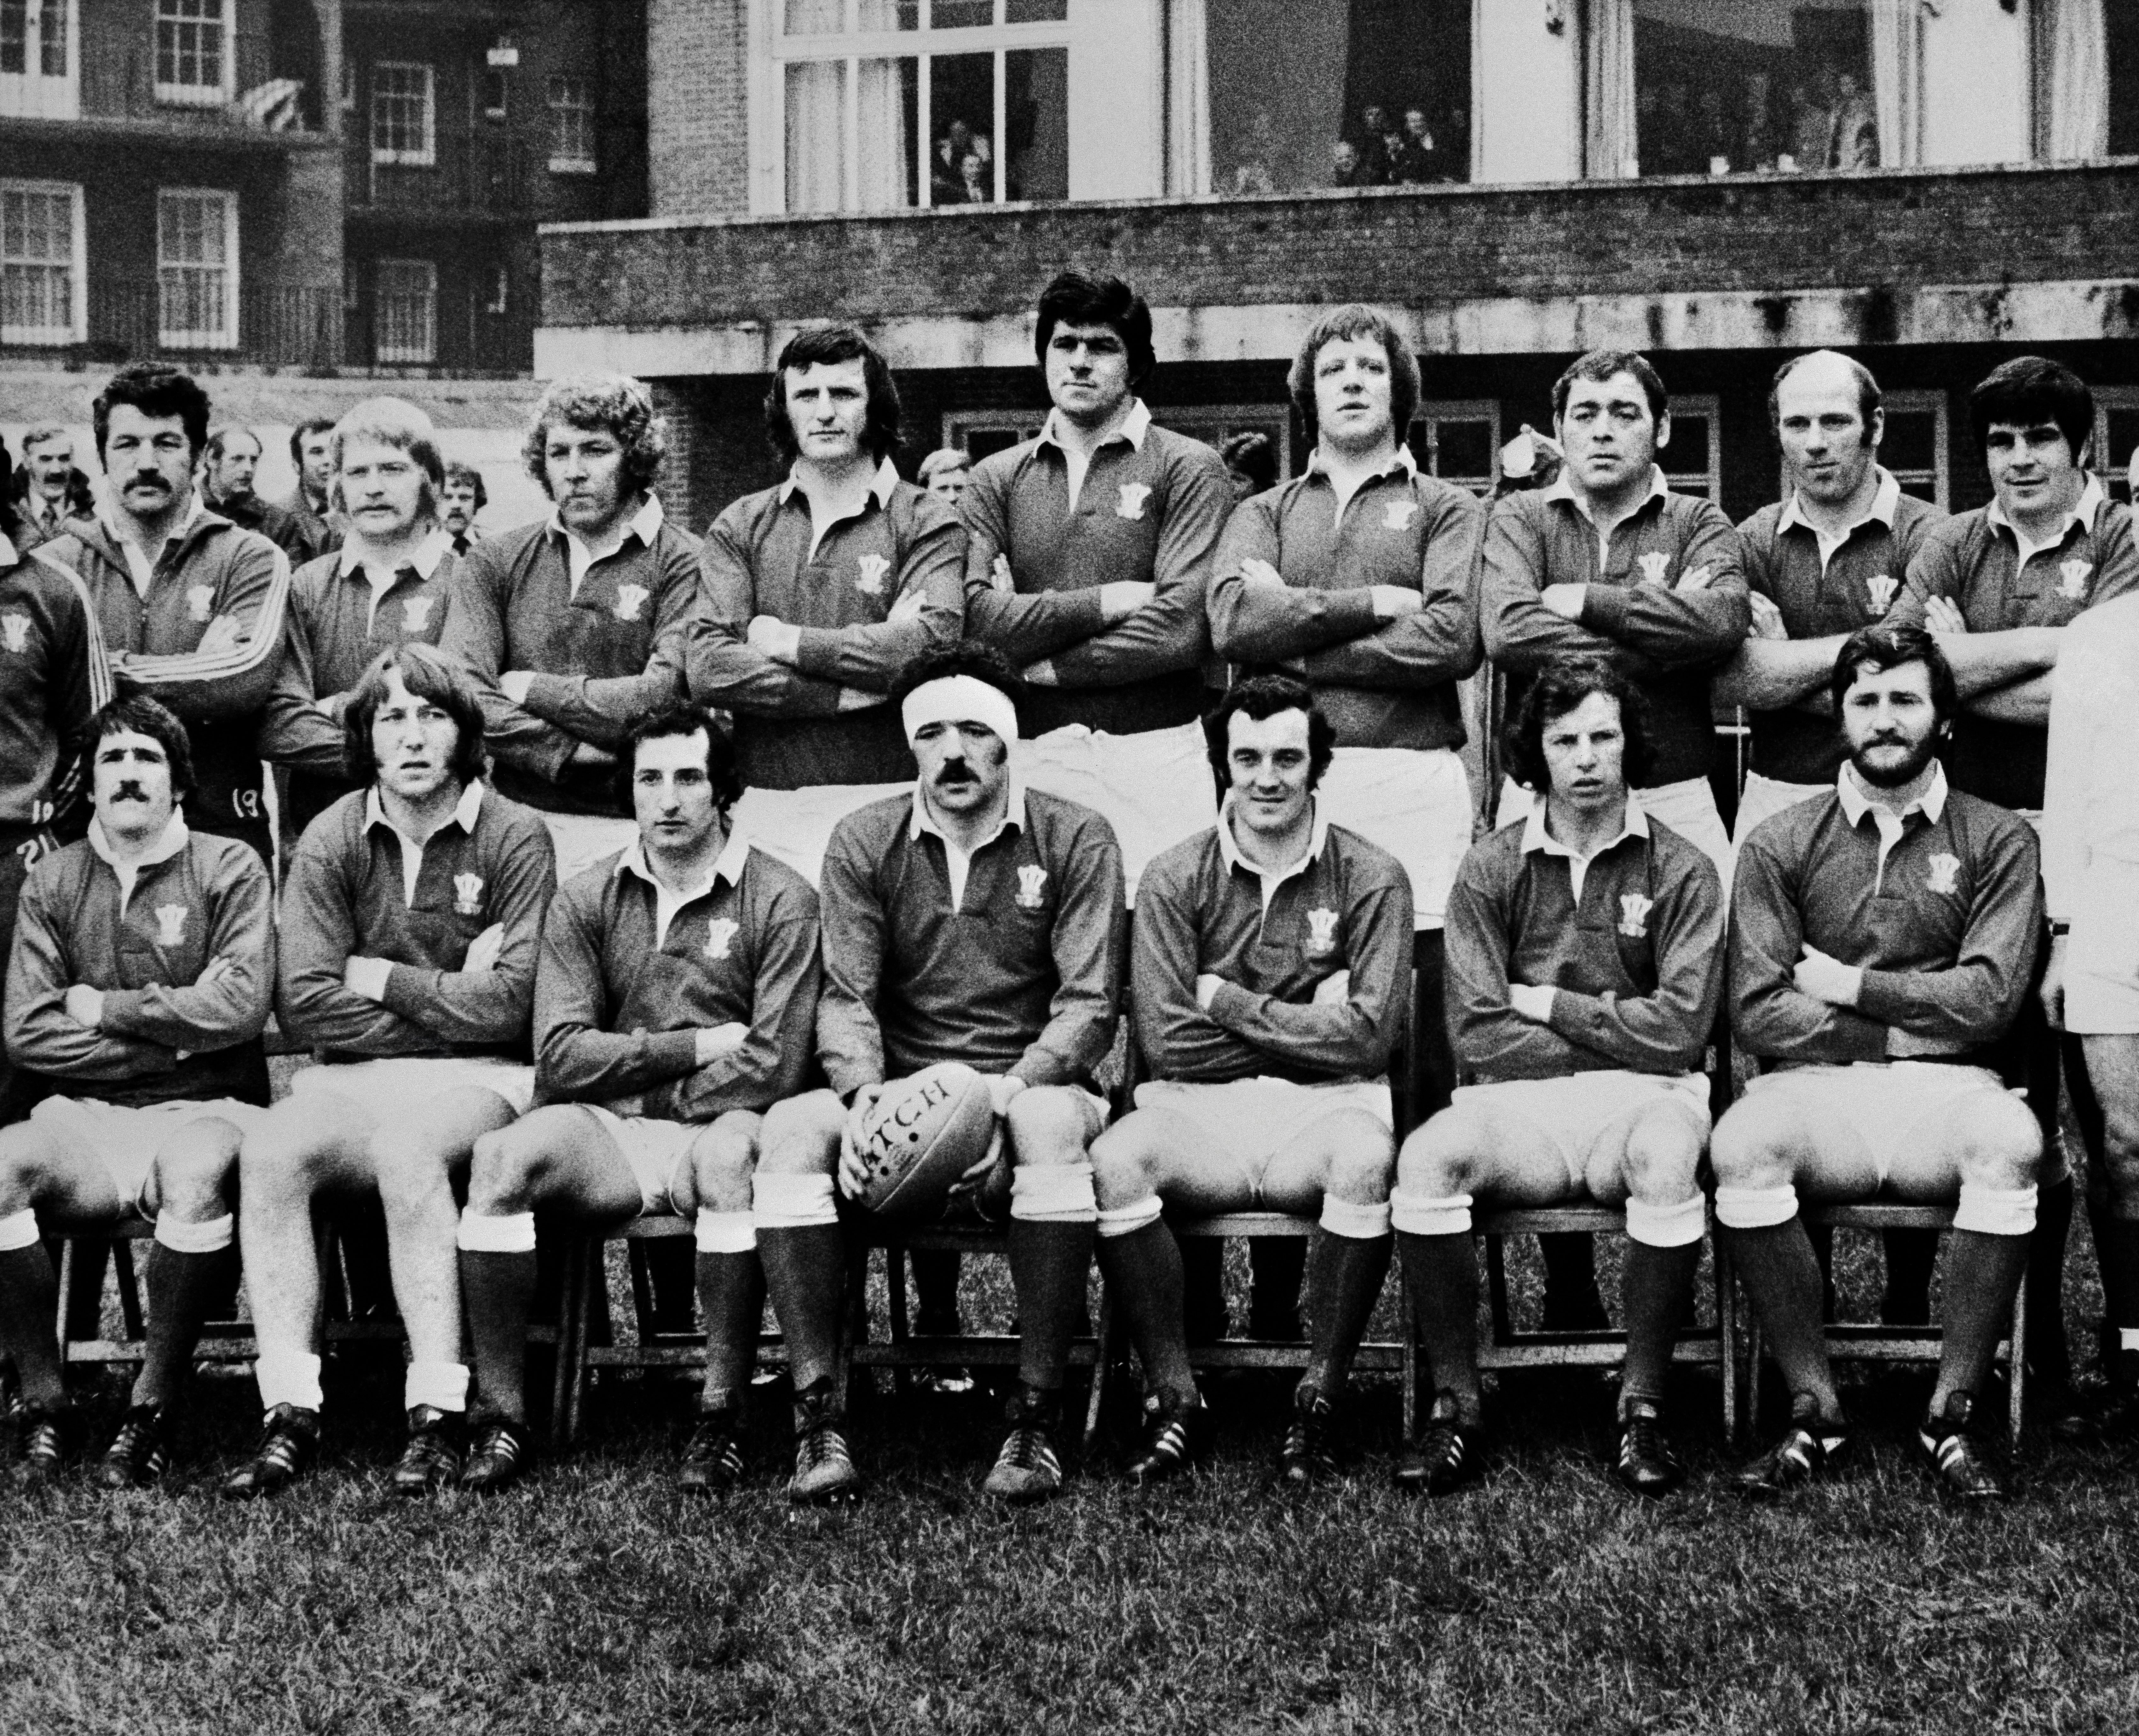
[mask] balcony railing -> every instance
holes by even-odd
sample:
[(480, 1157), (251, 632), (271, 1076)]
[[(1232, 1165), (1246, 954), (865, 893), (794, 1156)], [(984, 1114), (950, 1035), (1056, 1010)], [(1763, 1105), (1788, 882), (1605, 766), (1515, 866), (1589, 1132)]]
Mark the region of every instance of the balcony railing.
[(186, 358), (320, 372), (339, 369), (344, 360), (342, 296), (339, 287), (244, 284), (237, 291), (235, 330), (224, 334), (174, 330), (170, 321), (200, 315), (176, 295), (168, 297), (154, 280), (92, 278), (87, 297), (87, 335), (85, 342), (59, 345), (8, 345), (10, 354), (71, 358), (110, 364), (154, 358)]
[(538, 161), (524, 143), (510, 135), (488, 131), (442, 127), (436, 132), (433, 164), (376, 163), (368, 139), (350, 142), (346, 156), (348, 196), (351, 205), (413, 215), (426, 213), (478, 213), (502, 218), (526, 213), (535, 207), (538, 193), (537, 170), (546, 170), (546, 158)]

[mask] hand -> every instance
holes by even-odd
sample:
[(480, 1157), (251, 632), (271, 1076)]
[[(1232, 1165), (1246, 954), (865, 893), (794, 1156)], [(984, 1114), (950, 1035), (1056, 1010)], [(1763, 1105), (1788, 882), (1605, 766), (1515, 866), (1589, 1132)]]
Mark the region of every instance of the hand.
[(197, 654), (208, 655), (231, 651), (245, 641), (247, 636), (235, 616), (220, 615), (211, 621), (196, 649)]
[(479, 933), (471, 943), (464, 956), (462, 969), (465, 971), (489, 971), (494, 969), (502, 951), (505, 936), (503, 924), (492, 924)]
[(1156, 585), (1151, 582), (1123, 580), (1107, 583), (1099, 587), (1102, 613), (1108, 624), (1112, 625), (1133, 614), (1153, 600), (1156, 594)]
[(1420, 612), (1423, 606), (1423, 596), (1419, 591), (1401, 585), (1376, 584), (1371, 587), (1373, 610), (1378, 619), (1388, 620)]
[(985, 1186), (1001, 1161), (1006, 1144), (1004, 1127), (999, 1121), (996, 1125), (984, 1155), (958, 1177), (947, 1190), (949, 1198), (957, 1199), (979, 1191)]
[(196, 980), (195, 986), (205, 986), (214, 983), (230, 973), (236, 968), (234, 961), (226, 955), (218, 954), (210, 958)]
[(389, 960), (353, 955), (346, 958), (344, 973), (344, 985), (353, 993), (375, 1002), (382, 1002), (392, 966)]
[(835, 706), (836, 712), (844, 713), (886, 705), (889, 702), (886, 694), (844, 687), (838, 688)]
[(1751, 625), (1748, 638), (1775, 640), (1787, 640), (1789, 636), (1779, 609), (1769, 598), (1758, 592), (1750, 593)]
[(1312, 995), (1311, 1005), (1324, 1007), (1344, 1005), (1348, 1000), (1349, 985), (1349, 970), (1340, 970), (1318, 984)]
[(1549, 1024), (1556, 991), (1553, 987), (1510, 983), (1509, 991), (1510, 1008), (1520, 1017), (1541, 1024)]
[(2064, 1030), (2064, 976), (2069, 936), (2056, 935), (2052, 937), (2048, 960), (2039, 995), (2048, 1023), (2053, 1030)]
[(1015, 591), (1014, 579), (1006, 555), (997, 554), (991, 567), (990, 579), (991, 588), (1000, 592), (1008, 594)]
[(1059, 685), (1059, 678), (1052, 661), (1042, 659), (1025, 666), (1021, 673), (1025, 683), (1031, 686), (1054, 687)]
[(1861, 994), (1862, 971), (1844, 965), (1808, 945), (1803, 947), (1803, 956), (1794, 972), (1794, 984), (1799, 992), (1832, 1005), (1845, 1007), (1855, 1007)]
[(1556, 442), (1525, 423), (1521, 425), (1519, 433), (1505, 443), (1500, 451), (1502, 474), (1518, 478), (1552, 474), (1564, 463), (1564, 452)]
[(524, 706), (536, 672), (520, 670), (507, 671), (499, 677), (498, 686), (507, 699), (516, 706)]
[(1577, 583), (1559, 583), (1545, 586), (1539, 599), (1545, 609), (1569, 620), (1579, 620), (1586, 597), (1587, 584)]
[(1241, 572), (1243, 581), (1250, 585), (1271, 585), (1283, 587), (1285, 581), (1281, 575), (1270, 562), (1251, 557), (1243, 560), (1241, 565)]
[(68, 988), (64, 997), (63, 1009), (68, 1017), (79, 1024), (92, 1029), (100, 1028), (103, 1005), (103, 996), (101, 992), (88, 985), (77, 984)]
[(1952, 600), (1942, 596), (1932, 596), (1927, 599), (1926, 606), (1926, 626), (1936, 635), (1959, 635), (1967, 633), (1970, 630), (1966, 619), (1959, 608)]
[(859, 1155), (857, 1142), (864, 1117), (887, 1088), (880, 1082), (859, 1088), (854, 1095), (842, 1129), (838, 1178), (840, 1191), (849, 1198), (858, 1197), (868, 1180), (868, 1171)]
[(585, 771), (604, 770), (614, 768), (617, 762), (614, 756), (588, 742), (582, 741), (575, 744), (568, 760), (568, 766)]
[(990, 1077), (989, 1083), (993, 1113), (999, 1117), (1006, 1115), (1010, 1104), (1026, 1088), (1027, 1081), (1013, 1074)]
[(316, 699), (313, 703), (313, 709), (330, 720), (336, 718), (333, 696)]
[(1195, 980), (1194, 993), (1200, 1009), (1207, 1013), (1212, 1004), (1217, 991), (1226, 983), (1226, 979), (1214, 974), (1206, 973), (1198, 975)]
[(781, 622), (772, 616), (760, 614), (751, 619), (746, 632), (749, 646), (772, 660), (792, 667), (799, 655), (800, 627)]
[(732, 1021), (714, 1027), (698, 1029), (696, 1034), (695, 1064), (702, 1068), (739, 1050), (747, 1040), (750, 1028), (742, 1023)]

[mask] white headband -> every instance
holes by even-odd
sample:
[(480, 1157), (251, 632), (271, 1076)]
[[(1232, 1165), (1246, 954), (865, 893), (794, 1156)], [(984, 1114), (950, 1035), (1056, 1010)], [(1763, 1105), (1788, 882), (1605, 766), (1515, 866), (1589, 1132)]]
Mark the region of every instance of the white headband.
[(933, 723), (978, 723), (986, 726), (1008, 744), (1020, 739), (1016, 711), (1008, 696), (996, 687), (972, 676), (961, 674), (930, 680), (914, 689), (903, 702), (901, 716), (906, 737), (912, 745), (923, 727)]

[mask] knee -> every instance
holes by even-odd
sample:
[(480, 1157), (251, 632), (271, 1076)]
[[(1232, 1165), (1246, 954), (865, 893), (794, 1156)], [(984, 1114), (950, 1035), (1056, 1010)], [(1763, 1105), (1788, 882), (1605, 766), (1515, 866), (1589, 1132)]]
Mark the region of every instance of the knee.
[(2102, 1099), (2104, 1161), (2112, 1174), (2127, 1185), (2139, 1185), (2139, 1098)]
[(301, 1135), (301, 1130), (277, 1114), (272, 1114), (244, 1136), (237, 1157), (242, 1189), (248, 1199), (257, 1201), (277, 1194), (308, 1191), (316, 1145)]
[(758, 1145), (755, 1125), (749, 1131), (728, 1127), (726, 1117), (698, 1136), (691, 1147), (687, 1165), (694, 1196), (688, 1205), (690, 1210), (707, 1209), (717, 1211), (748, 1210), (752, 1201), (751, 1183), (756, 1164)]
[(1794, 1141), (1784, 1118), (1770, 1108), (1750, 1098), (1730, 1108), (1716, 1126), (1710, 1143), (1710, 1157), (1719, 1187), (1771, 1188), (1795, 1180)]
[(1405, 1193), (1427, 1198), (1442, 1198), (1471, 1191), (1484, 1147), (1483, 1131), (1473, 1116), (1453, 1107), (1436, 1115), (1406, 1138), (1396, 1161), (1396, 1186)]
[(826, 1173), (835, 1166), (844, 1113), (834, 1093), (826, 1089), (775, 1104), (765, 1113), (759, 1132), (754, 1168), (760, 1172), (780, 1174)]
[(533, 1210), (544, 1164), (544, 1153), (540, 1143), (521, 1134), (516, 1126), (480, 1136), (472, 1146), (469, 1174), (469, 1205), (480, 1215), (507, 1215)]
[(374, 1132), (368, 1144), (368, 1154), (381, 1203), (390, 1214), (400, 1205), (432, 1203), (440, 1196), (451, 1196), (448, 1161), (433, 1141), (405, 1127), (389, 1127)]
[(32, 1204), (50, 1179), (50, 1153), (43, 1141), (30, 1132), (27, 1124), (18, 1123), (0, 1131), (0, 1210), (12, 1212)]
[(1388, 1198), (1396, 1161), (1390, 1133), (1370, 1117), (1361, 1116), (1359, 1128), (1347, 1127), (1343, 1142), (1332, 1153), (1326, 1186), (1327, 1194), (1342, 1201), (1358, 1204), (1380, 1204)]
[(229, 1215), (229, 1183), (236, 1157), (234, 1138), (193, 1139), (183, 1137), (159, 1152), (154, 1166), (154, 1184), (159, 1211), (184, 1221), (203, 1221)]
[(1044, 1087), (1025, 1090), (1011, 1100), (1004, 1120), (1016, 1162), (1021, 1164), (1058, 1164), (1082, 1162), (1086, 1157), (1088, 1124), (1083, 1106), (1067, 1088)]
[(1960, 1168), (1963, 1182), (1999, 1190), (2014, 1190), (2034, 1186), (2042, 1168), (2043, 1145), (2040, 1130), (2033, 1114), (2018, 1097), (2001, 1093), (1969, 1110)]
[(1623, 1176), (1630, 1196), (1652, 1203), (1674, 1203), (1691, 1197), (1697, 1190), (1697, 1173), (1703, 1141), (1696, 1119), (1689, 1113), (1668, 1106), (1644, 1115), (1630, 1131), (1623, 1157)]
[(1157, 1172), (1156, 1152), (1147, 1127), (1138, 1126), (1138, 1117), (1133, 1113), (1102, 1135), (1091, 1147), (1094, 1190), (1101, 1210), (1112, 1210), (1136, 1202), (1154, 1193)]

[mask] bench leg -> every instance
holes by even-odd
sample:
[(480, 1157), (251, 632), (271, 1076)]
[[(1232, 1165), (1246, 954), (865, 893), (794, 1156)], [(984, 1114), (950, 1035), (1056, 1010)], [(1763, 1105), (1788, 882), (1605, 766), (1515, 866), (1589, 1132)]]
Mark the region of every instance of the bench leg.
[(1712, 1241), (1723, 1427), (1726, 1447), (1735, 1450), (1738, 1445), (1738, 1396), (1739, 1357), (1736, 1281), (1734, 1270), (1720, 1238)]
[(2009, 1425), (2010, 1451), (2017, 1460), (2020, 1447), (2024, 1411), (2028, 1313), (2027, 1283), (2024, 1274), (2015, 1292), (2012, 1313), (2009, 1368)]
[(910, 1337), (907, 1289), (907, 1257), (905, 1249), (894, 1243), (884, 1249), (888, 1327), (894, 1350), (893, 1377), (895, 1396), (903, 1402), (911, 1396), (911, 1380), (905, 1357)]
[(605, 1249), (600, 1240), (579, 1240), (568, 1259), (566, 1282), (570, 1323), (564, 1356), (569, 1365), (564, 1440), (568, 1446), (579, 1440), (585, 1396), (590, 1373), (586, 1363), (595, 1289), (605, 1280)]
[(1102, 1282), (1099, 1313), (1097, 1323), (1094, 1362), (1084, 1430), (1083, 1446), (1085, 1455), (1089, 1455), (1098, 1435), (1107, 1382), (1110, 1376), (1114, 1350), (1114, 1302), (1112, 1290)]

